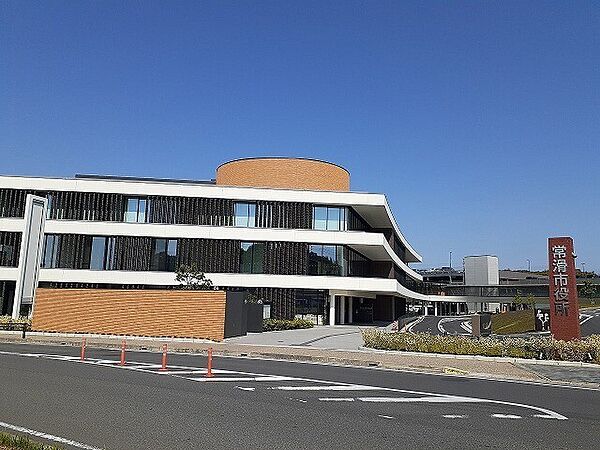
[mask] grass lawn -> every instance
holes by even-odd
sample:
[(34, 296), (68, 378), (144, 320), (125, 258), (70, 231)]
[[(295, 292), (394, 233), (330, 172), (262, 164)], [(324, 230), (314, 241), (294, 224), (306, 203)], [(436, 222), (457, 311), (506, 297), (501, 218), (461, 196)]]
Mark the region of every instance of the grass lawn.
[(18, 436), (2, 432), (0, 432), (0, 450), (61, 450), (63, 447), (59, 447), (37, 443), (26, 437), (22, 436)]
[(492, 315), (492, 332), (498, 334), (505, 334), (522, 333), (531, 331), (535, 331), (535, 321), (534, 310), (523, 310), (521, 311), (511, 311)]
[(587, 298), (580, 298), (578, 299), (580, 308), (600, 307), (600, 298), (595, 298), (591, 299)]

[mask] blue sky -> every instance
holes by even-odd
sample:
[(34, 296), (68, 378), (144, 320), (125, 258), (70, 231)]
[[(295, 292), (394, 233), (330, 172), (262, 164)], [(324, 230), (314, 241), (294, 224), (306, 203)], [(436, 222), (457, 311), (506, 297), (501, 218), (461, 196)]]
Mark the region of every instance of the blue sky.
[(0, 5), (0, 174), (67, 176), (82, 173), (209, 179), (220, 162), (239, 157), (268, 155), (313, 157), (337, 162), (351, 171), (353, 190), (387, 193), (396, 218), (408, 239), (424, 257), (423, 267), (446, 265), (451, 250), (455, 267), (466, 254), (498, 254), (501, 267), (525, 268), (529, 257), (535, 270), (547, 267), (546, 238), (553, 235), (573, 235), (580, 262), (600, 273), (600, 4), (592, 2), (472, 1), (468, 2), (182, 1), (29, 2), (4, 0)]

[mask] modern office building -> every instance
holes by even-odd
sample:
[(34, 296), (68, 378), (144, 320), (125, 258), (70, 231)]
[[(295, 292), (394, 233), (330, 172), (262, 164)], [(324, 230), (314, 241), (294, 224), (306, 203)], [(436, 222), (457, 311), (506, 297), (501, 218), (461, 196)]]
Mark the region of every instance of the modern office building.
[(319, 323), (344, 323), (392, 320), (404, 313), (408, 303), (431, 301), (423, 289), (422, 276), (408, 265), (422, 260), (401, 232), (384, 195), (350, 191), (350, 175), (344, 168), (323, 161), (288, 158), (256, 158), (231, 161), (219, 166), (214, 180), (201, 181), (81, 175), (71, 179), (10, 176), (0, 177), (0, 289), (3, 314), (11, 314), (26, 196), (30, 193), (48, 200), (43, 259), (39, 277), (40, 286), (63, 288), (163, 288), (177, 285), (173, 272), (180, 264), (196, 264), (215, 285), (227, 290), (247, 290), (270, 307), (274, 318), (310, 317)]

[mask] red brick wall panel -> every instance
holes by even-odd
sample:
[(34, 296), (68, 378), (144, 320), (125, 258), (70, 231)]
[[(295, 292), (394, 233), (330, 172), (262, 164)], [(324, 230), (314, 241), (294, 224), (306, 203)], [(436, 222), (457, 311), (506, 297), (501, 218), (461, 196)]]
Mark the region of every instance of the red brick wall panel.
[(224, 291), (147, 290), (77, 289), (42, 289), (37, 289), (32, 324), (32, 329), (38, 331), (87, 333), (203, 338), (220, 341), (224, 338), (225, 307), (226, 295)]

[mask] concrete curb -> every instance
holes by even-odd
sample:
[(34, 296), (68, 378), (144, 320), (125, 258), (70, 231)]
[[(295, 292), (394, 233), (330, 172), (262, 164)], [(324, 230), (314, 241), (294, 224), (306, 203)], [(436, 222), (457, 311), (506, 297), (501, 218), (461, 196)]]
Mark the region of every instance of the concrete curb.
[(598, 369), (600, 372), (600, 365), (592, 363), (554, 360), (541, 360), (521, 358), (505, 357), (497, 357), (474, 355), (457, 355), (451, 354), (429, 353), (402, 351), (384, 350), (370, 348), (362, 346), (358, 348), (362, 351), (365, 351), (382, 354), (393, 354), (420, 357), (455, 359), (483, 361), (505, 362), (515, 364), (525, 364), (540, 365), (555, 366), (578, 367), (585, 367)]
[[(127, 335), (116, 335), (68, 333), (28, 332), (25, 340), (20, 339), (21, 331), (5, 331), (0, 334), (0, 342), (6, 342), (2, 337), (9, 336), (17, 338), (17, 342), (45, 344), (67, 344), (63, 339), (79, 339), (75, 342), (69, 342), (68, 344), (79, 345), (81, 338), (109, 341), (97, 344), (112, 346), (119, 346), (122, 339), (135, 343), (137, 341), (152, 343), (157, 343), (156, 348), (161, 349), (163, 343), (182, 344), (192, 344), (212, 347), (218, 351), (227, 351), (227, 347), (236, 347), (243, 348), (251, 352), (253, 348), (258, 350), (255, 354), (283, 355), (290, 356), (280, 352), (262, 351), (268, 349), (288, 349), (305, 350), (311, 352), (334, 352), (349, 355), (390, 355), (407, 356), (419, 358), (434, 358), (488, 362), (498, 362), (502, 363), (591, 368), (600, 370), (600, 365), (592, 363), (551, 360), (543, 360), (508, 357), (497, 357), (474, 355), (462, 355), (386, 350), (377, 349), (361, 346), (356, 350), (348, 349), (330, 349), (293, 345), (265, 344), (248, 344), (210, 341), (206, 339), (161, 337), (150, 337)], [(92, 341), (87, 345), (95, 345)], [(34, 338), (42, 338), (40, 341)], [(9, 342), (14, 342), (13, 338)]]
[(169, 343), (169, 352), (184, 354), (206, 354), (209, 347), (214, 350), (214, 354), (226, 357), (241, 357), (315, 364), (402, 371), (416, 373), (510, 382), (541, 383), (549, 386), (599, 389), (600, 384), (562, 379), (551, 379), (534, 371), (532, 365), (537, 364), (592, 368), (598, 370), (600, 380), (600, 366), (592, 364), (533, 360), (465, 355), (454, 355), (378, 350), (361, 347), (356, 350), (338, 349), (330, 349), (302, 346), (239, 344), (193, 339), (159, 338), (128, 336), (88, 335), (81, 334), (29, 333), (26, 339), (22, 339), (20, 332), (2, 332), (0, 336), (0, 343), (49, 345), (79, 347), (84, 336), (88, 348), (116, 350), (120, 348), (122, 339), (126, 339), (128, 348), (133, 351), (145, 351), (160, 352), (164, 343)]

